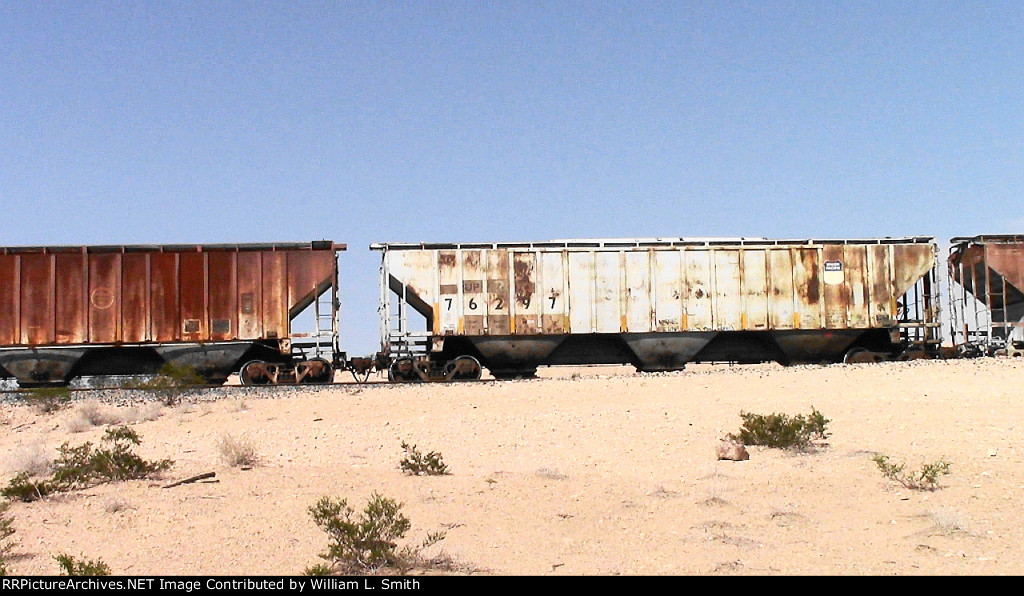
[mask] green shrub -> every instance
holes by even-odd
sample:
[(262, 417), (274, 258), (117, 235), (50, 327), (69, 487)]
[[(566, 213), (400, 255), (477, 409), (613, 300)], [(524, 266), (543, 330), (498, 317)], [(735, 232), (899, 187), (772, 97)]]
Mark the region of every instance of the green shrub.
[(15, 532), (12, 519), (8, 514), (9, 503), (4, 502), (0, 504), (0, 576), (4, 576), (8, 575), (7, 565), (12, 545), (10, 539)]
[(443, 458), (440, 453), (432, 451), (424, 455), (418, 450), (416, 446), (402, 442), (401, 446), (404, 452), (404, 456), (400, 462), (400, 468), (406, 473), (412, 475), (445, 475), (449, 473), (448, 466), (443, 462)]
[(871, 458), (886, 478), (897, 482), (909, 489), (918, 490), (935, 490), (938, 486), (938, 480), (940, 476), (947, 475), (951, 473), (951, 464), (941, 459), (931, 463), (924, 463), (919, 470), (910, 472), (906, 471), (906, 464), (902, 462), (897, 463), (890, 461), (889, 456), (878, 454)]
[(65, 554), (61, 554), (54, 557), (62, 569), (62, 575), (71, 576), (105, 576), (110, 575), (110, 568), (101, 560), (77, 560), (72, 556)]
[(197, 386), (203, 385), (207, 382), (193, 367), (186, 365), (181, 365), (170, 362), (166, 362), (159, 370), (155, 376), (140, 383), (133, 385), (134, 388), (145, 390), (150, 392), (160, 399), (166, 406), (172, 406), (179, 402), (181, 397)]
[(307, 575), (370, 573), (385, 568), (403, 573), (423, 562), (420, 557), (421, 550), (444, 539), (443, 532), (431, 533), (420, 545), (399, 547), (397, 541), (404, 538), (411, 526), (410, 520), (400, 512), (403, 504), (375, 493), (358, 516), (345, 499), (336, 500), (325, 496), (309, 509), (314, 521), (331, 538), (327, 551), (319, 556), (328, 562), (305, 569)]
[(59, 486), (75, 488), (97, 483), (145, 478), (150, 475), (167, 469), (173, 465), (173, 461), (167, 460), (148, 462), (131, 451), (142, 442), (135, 431), (125, 425), (114, 428), (107, 429), (101, 441), (106, 447), (94, 450), (89, 442), (78, 447), (70, 448), (65, 444), (60, 448), (58, 460), (54, 463), (53, 482)]
[(29, 502), (41, 499), (54, 491), (51, 483), (45, 480), (36, 480), (27, 472), (20, 472), (16, 476), (10, 480), (8, 485), (0, 490), (0, 494), (8, 499)]
[(66, 442), (58, 449), (58, 459), (54, 462), (51, 479), (45, 480), (34, 480), (25, 472), (16, 475), (0, 493), (5, 497), (25, 501), (33, 501), (55, 492), (64, 492), (100, 483), (143, 478), (167, 469), (173, 465), (172, 460), (146, 461), (131, 451), (141, 442), (137, 434), (127, 426), (107, 429), (101, 441), (103, 447), (95, 449), (90, 441), (76, 447), (70, 447)]
[(805, 449), (810, 447), (818, 440), (825, 440), (830, 434), (825, 430), (830, 421), (812, 406), (812, 412), (806, 416), (802, 415), (791, 416), (778, 413), (765, 415), (741, 412), (740, 416), (743, 421), (743, 426), (738, 434), (730, 434), (729, 438), (745, 445), (758, 445), (788, 449)]
[(316, 564), (305, 569), (302, 575), (307, 576), (329, 576), (332, 572), (331, 566), (322, 563), (320, 564)]
[(40, 413), (52, 413), (58, 411), (67, 407), (71, 400), (70, 391), (67, 387), (42, 387), (32, 389), (23, 395), (24, 400), (35, 407)]

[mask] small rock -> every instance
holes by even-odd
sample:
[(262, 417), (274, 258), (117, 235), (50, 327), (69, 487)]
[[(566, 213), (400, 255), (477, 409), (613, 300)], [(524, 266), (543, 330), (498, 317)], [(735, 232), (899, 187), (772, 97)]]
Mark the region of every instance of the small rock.
[(718, 460), (744, 461), (749, 460), (749, 454), (743, 445), (737, 442), (728, 440), (720, 440), (716, 450), (716, 455)]

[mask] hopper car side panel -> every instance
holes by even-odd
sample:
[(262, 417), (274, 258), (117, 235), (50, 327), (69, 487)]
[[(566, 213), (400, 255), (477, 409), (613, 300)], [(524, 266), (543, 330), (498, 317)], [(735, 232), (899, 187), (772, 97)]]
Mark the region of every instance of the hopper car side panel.
[[(474, 245), (373, 245), (383, 252), (382, 279), (405, 302), (412, 296), (428, 323), (422, 338), (429, 337), (429, 354), (412, 354), (441, 361), (462, 355), (475, 357), (498, 376), (529, 375), (541, 364), (633, 363), (639, 370), (675, 370), (692, 361), (738, 361), (820, 362), (840, 359), (853, 347), (893, 353), (902, 347), (890, 337), (901, 330), (916, 329), (902, 338), (933, 348), (937, 301), (931, 281), (936, 249), (930, 238), (903, 239), (820, 241), (770, 241), (766, 240), (569, 242)], [(382, 330), (388, 348), (412, 343), (407, 321)], [(394, 322), (385, 291), (381, 310), (386, 328)], [(914, 288), (918, 299), (911, 301), (907, 293)]]

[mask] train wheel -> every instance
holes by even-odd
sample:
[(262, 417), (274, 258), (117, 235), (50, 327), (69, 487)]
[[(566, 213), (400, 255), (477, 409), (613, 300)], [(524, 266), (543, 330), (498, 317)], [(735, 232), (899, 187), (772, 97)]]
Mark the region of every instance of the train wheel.
[(406, 382), (420, 380), (415, 370), (414, 362), (412, 358), (399, 358), (392, 363), (388, 370), (388, 380), (392, 382)]
[(912, 346), (899, 355), (899, 360), (906, 361), (924, 359), (928, 358), (928, 355), (922, 346)]
[(847, 364), (858, 363), (874, 363), (883, 362), (890, 359), (888, 354), (881, 352), (875, 352), (862, 348), (853, 348), (846, 353), (842, 361)]
[(295, 373), (297, 382), (312, 384), (323, 384), (332, 382), (334, 375), (334, 368), (328, 361), (322, 358), (314, 358), (307, 361), (299, 363), (296, 367)]
[(865, 362), (864, 356), (867, 352), (867, 350), (863, 348), (853, 348), (846, 352), (842, 361), (847, 364)]
[(481, 378), (482, 374), (482, 367), (476, 359), (470, 356), (460, 356), (448, 363), (446, 367), (446, 379), (454, 381), (469, 380), (477, 380)]
[(276, 384), (278, 380), (278, 376), (279, 370), (277, 365), (260, 361), (250, 361), (241, 368), (239, 374), (239, 379), (243, 385), (255, 385)]

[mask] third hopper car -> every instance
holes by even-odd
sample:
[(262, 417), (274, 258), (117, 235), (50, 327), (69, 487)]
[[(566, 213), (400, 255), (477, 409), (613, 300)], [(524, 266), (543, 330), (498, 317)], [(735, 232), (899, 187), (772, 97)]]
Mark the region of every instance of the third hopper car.
[(679, 239), (582, 240), (510, 243), (413, 244), (375, 244), (370, 247), (382, 253), (380, 310), (383, 353), (392, 380), (441, 380), (479, 378), (484, 367), (497, 378), (532, 376), (540, 365), (633, 364), (640, 371), (677, 371), (690, 362), (780, 362), (784, 364), (876, 360), (934, 352), (938, 345), (938, 285), (935, 279), (936, 245), (930, 237), (849, 240)]
[(1004, 353), (1011, 356), (1024, 356), (1024, 235), (980, 235), (972, 237), (952, 237), (948, 262), (950, 279), (959, 286), (950, 288), (952, 342), (963, 355), (975, 355)]

